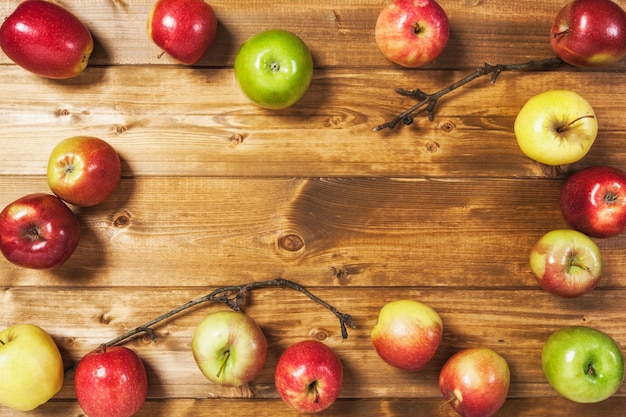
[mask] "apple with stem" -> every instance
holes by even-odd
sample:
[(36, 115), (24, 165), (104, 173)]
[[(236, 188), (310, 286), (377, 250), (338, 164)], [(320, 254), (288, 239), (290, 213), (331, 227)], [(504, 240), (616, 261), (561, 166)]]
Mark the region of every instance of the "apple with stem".
[(594, 110), (588, 102), (581, 96), (573, 91), (556, 89), (545, 91), (532, 97), (523, 105), (514, 122), (514, 131), (519, 147), (525, 155), (534, 160), (547, 165), (560, 165), (573, 163), (583, 158), (588, 152), (595, 140), (598, 132), (598, 124)]
[(448, 16), (442, 7), (434, 0), (392, 0), (383, 7), (378, 16), (375, 28), (375, 41), (382, 54), (389, 60), (404, 67), (413, 68), (425, 65), (431, 62), (441, 54), (448, 42), (450, 29)]
[(63, 140), (54, 147), (49, 157), (47, 168), (47, 180), (50, 188), (58, 197), (71, 204), (82, 207), (87, 207), (102, 203), (114, 192), (121, 180), (121, 162), (117, 151), (107, 142), (97, 137), (85, 136), (75, 136)]
[(157, 0), (150, 11), (147, 21), (147, 32), (153, 42), (180, 63), (187, 65), (191, 65), (199, 61), (212, 45), (217, 33), (217, 18), (213, 8), (203, 0)]
[(544, 344), (541, 358), (543, 371), (551, 386), (560, 394), (572, 401), (580, 403), (597, 403), (610, 397), (620, 389), (624, 379), (624, 359), (620, 346), (607, 334), (594, 328), (582, 326), (567, 326), (553, 332)]
[(401, 299), (389, 302), (381, 308), (377, 322), (371, 331), (371, 339), (374, 347), (379, 356), (390, 365), (409, 371), (421, 370), (432, 358), (436, 352), (441, 342), (443, 333), (443, 323), (437, 312), (429, 306), (414, 300)]
[(531, 271), (540, 286), (548, 292), (568, 298), (577, 297), (589, 292), (597, 286), (601, 278), (602, 270), (602, 260), (600, 250), (596, 243), (590, 238), (581, 232), (570, 229), (557, 229), (544, 234), (535, 244), (531, 250), (529, 263)]
[(291, 345), (283, 352), (278, 361), (275, 370), (275, 383), (277, 391), (285, 403), (301, 413), (317, 413), (331, 406), (339, 396), (343, 381), (343, 369), (340, 359), (332, 349), (320, 341), (314, 340), (304, 340)]
[(561, 212), (566, 222), (575, 229), (592, 237), (599, 238), (605, 238), (617, 236), (626, 231), (626, 172), (618, 168), (599, 165), (585, 168), (574, 173), (566, 179), (561, 190), (560, 199), (560, 206)]
[(268, 347), (267, 341), (260, 327), (250, 316), (238, 311), (225, 311), (214, 312), (206, 316), (196, 329), (192, 339), (192, 351), (195, 361), (205, 377), (214, 383), (225, 386), (239, 387), (254, 379), (262, 369), (265, 363)]
[(88, 64), (89, 58), (93, 50), (93, 39), (89, 31), (81, 21), (69, 11), (54, 3), (42, 0), (27, 0), (20, 3), (14, 11), (4, 21), (0, 27), (0, 46), (6, 55), (14, 62), (26, 70), (41, 76), (53, 79), (63, 79), (75, 77), (81, 73)]
[(80, 224), (78, 218), (64, 202), (57, 197), (47, 193), (34, 193), (22, 197), (8, 204), (0, 213), (0, 250), (7, 260), (18, 266), (35, 269), (49, 269), (58, 267), (66, 261), (74, 252), (80, 240)]
[(550, 31), (550, 42), (553, 50), (560, 59), (572, 65), (582, 67), (601, 67), (610, 65), (622, 59), (626, 54), (626, 13), (618, 4), (611, 0), (573, 0), (568, 3), (558, 12)]
[(0, 333), (0, 385), (0, 404), (13, 409), (23, 411), (30, 411), (45, 403), (58, 393), (62, 387), (64, 379), (64, 369), (62, 357), (56, 344), (50, 335), (39, 326), (26, 323), (19, 323), (11, 326)]
[(242, 44), (236, 55), (234, 65), (234, 75), (237, 82), (242, 91), (252, 102), (261, 107), (269, 109), (281, 109), (289, 107), (298, 102), (308, 89), (312, 79), (313, 69), (313, 63), (312, 56), (306, 44), (296, 34), (283, 30), (275, 29), (257, 33)]
[(510, 370), (507, 362), (500, 354), (489, 348), (480, 347), (461, 350), (448, 359), (441, 369), (439, 377), (439, 387), (447, 402), (459, 415), (466, 417), (489, 417), (496, 413), (503, 405), (507, 397), (510, 383)]
[(142, 361), (136, 353), (131, 349), (121, 346), (107, 347), (103, 346), (86, 354), (79, 362), (75, 372), (75, 390), (78, 403), (88, 417), (130, 417), (137, 413), (144, 404), (147, 393), (148, 383), (146, 371)]

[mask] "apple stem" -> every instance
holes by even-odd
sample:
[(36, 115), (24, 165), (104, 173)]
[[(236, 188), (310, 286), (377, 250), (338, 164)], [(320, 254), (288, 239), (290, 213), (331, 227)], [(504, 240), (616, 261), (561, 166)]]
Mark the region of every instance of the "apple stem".
[(566, 125), (564, 126), (562, 126), (556, 129), (558, 131), (557, 132), (561, 133), (572, 127), (574, 124), (583, 119), (588, 118), (595, 118), (595, 116), (593, 115), (583, 115), (585, 116), (581, 116), (575, 119)]
[(230, 352), (229, 350), (225, 352), (221, 365), (216, 375), (217, 378), (219, 378), (226, 366), (226, 364), (230, 356)]
[(319, 393), (317, 381), (314, 381), (309, 384), (309, 389), (310, 393), (312, 391), (314, 395), (314, 402), (315, 404), (319, 403), (320, 395)]
[(486, 63), (474, 72), (442, 89), (432, 94), (428, 94), (419, 89), (409, 90), (398, 88), (394, 91), (399, 94), (404, 96), (416, 98), (421, 101), (398, 115), (392, 120), (377, 126), (372, 131), (379, 131), (385, 129), (393, 130), (400, 122), (405, 125), (409, 125), (413, 123), (415, 114), (426, 110), (430, 121), (434, 121), (434, 111), (438, 100), (445, 95), (476, 79), (488, 74), (492, 74), (491, 80), (491, 84), (494, 84), (501, 73), (506, 71), (540, 69), (562, 66), (566, 64), (560, 59), (555, 57), (541, 60), (534, 60), (519, 64), (498, 64), (494, 65)]
[[(204, 296), (188, 302), (161, 315), (132, 330), (101, 345), (101, 348), (109, 347), (120, 344), (134, 336), (141, 333), (146, 333), (152, 341), (157, 341), (156, 333), (152, 326), (186, 310), (196, 306), (200, 304), (212, 302), (219, 302), (226, 305), (236, 311), (240, 311), (245, 301), (245, 297), (249, 291), (261, 288), (287, 288), (301, 293), (305, 295), (310, 299), (327, 309), (339, 319), (342, 337), (344, 339), (348, 338), (347, 327), (356, 328), (356, 324), (351, 315), (339, 311), (333, 306), (315, 295), (298, 283), (282, 278), (278, 277), (271, 280), (253, 282), (231, 286), (221, 287)], [(76, 367), (72, 367), (67, 372), (73, 371)]]
[(578, 267), (584, 270), (588, 271), (590, 270), (589, 266), (585, 265), (585, 264), (580, 262), (578, 259), (575, 259), (570, 262), (570, 267)]

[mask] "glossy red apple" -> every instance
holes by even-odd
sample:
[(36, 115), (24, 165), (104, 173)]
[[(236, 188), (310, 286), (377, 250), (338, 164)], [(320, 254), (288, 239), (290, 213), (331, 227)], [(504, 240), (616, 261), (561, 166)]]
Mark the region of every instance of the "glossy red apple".
[(375, 28), (375, 38), (377, 45), (384, 56), (391, 61), (402, 66), (412, 68), (428, 64), (440, 55), (448, 42), (450, 29), (447, 15), (442, 7), (434, 0), (392, 0), (383, 7), (378, 16)]
[(29, 71), (41, 76), (54, 79), (62, 79), (74, 77), (81, 73), (87, 65), (93, 48), (93, 40), (89, 31), (77, 17), (59, 5), (44, 0), (26, 0), (19, 4), (13, 13), (8, 16), (0, 28), (0, 46), (6, 55), (18, 65)]
[(559, 58), (572, 65), (584, 67), (600, 67), (610, 65), (622, 59), (626, 54), (626, 13), (618, 4), (611, 0), (573, 0), (567, 4), (560, 10), (555, 19), (550, 32), (550, 40), (552, 48)]
[(63, 140), (54, 147), (50, 155), (47, 168), (47, 178), (50, 189), (59, 197), (65, 201), (76, 206), (85, 207), (96, 205), (107, 199), (116, 189), (121, 179), (121, 162), (118, 154), (112, 145), (101, 139), (89, 136), (75, 136)]
[(103, 347), (86, 354), (79, 363), (75, 372), (75, 390), (78, 403), (88, 417), (130, 417), (139, 411), (145, 402), (148, 384), (146, 371), (142, 361), (134, 351), (125, 347), (116, 346), (112, 347)]
[(343, 381), (343, 370), (341, 362), (336, 353), (322, 342), (315, 340), (306, 340), (294, 344), (285, 350), (279, 359), (275, 369), (275, 382), (276, 388), (284, 402), (301, 413), (314, 413), (322, 411), (332, 405), (339, 395)]
[(384, 305), (380, 310), (377, 322), (371, 331), (371, 339), (374, 347), (379, 356), (390, 365), (409, 371), (416, 371), (425, 367), (435, 354), (441, 342), (443, 333), (443, 323), (437, 312), (429, 306), (414, 300), (395, 300)]
[(79, 242), (80, 234), (80, 225), (77, 217), (64, 202), (55, 196), (43, 193), (35, 193), (20, 198), (7, 205), (0, 213), (0, 251), (11, 262), (22, 267), (37, 269), (49, 269), (57, 267), (64, 263), (74, 252)]
[(606, 238), (619, 235), (626, 230), (626, 172), (614, 167), (598, 165), (585, 168), (576, 172), (566, 179), (560, 194), (560, 206), (563, 217), (573, 228), (589, 236), (597, 238)]
[(466, 417), (489, 417), (498, 411), (504, 403), (508, 394), (510, 382), (510, 371), (507, 361), (495, 351), (487, 348), (471, 348), (457, 352), (445, 363), (440, 371), (439, 380), (439, 386), (441, 391), (451, 407), (460, 415)]
[(203, 56), (213, 43), (217, 32), (217, 17), (212, 7), (203, 0), (157, 0), (149, 14), (147, 22), (147, 31), (154, 43), (179, 62), (188, 65), (194, 64)]

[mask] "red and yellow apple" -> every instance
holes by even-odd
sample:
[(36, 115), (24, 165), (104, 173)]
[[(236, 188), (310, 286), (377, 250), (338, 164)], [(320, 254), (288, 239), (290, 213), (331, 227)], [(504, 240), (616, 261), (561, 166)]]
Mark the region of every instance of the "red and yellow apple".
[(75, 136), (63, 140), (54, 147), (50, 155), (47, 168), (47, 178), (49, 186), (53, 193), (63, 200), (71, 204), (82, 207), (92, 206), (100, 203), (107, 199), (116, 189), (121, 179), (121, 163), (118, 153), (109, 143), (99, 138), (88, 136)]
[(409, 371), (416, 371), (425, 367), (435, 354), (441, 342), (443, 333), (443, 323), (437, 312), (429, 306), (414, 300), (403, 299), (389, 302), (381, 308), (377, 322), (371, 331), (371, 339), (374, 347), (379, 356), (390, 365)]

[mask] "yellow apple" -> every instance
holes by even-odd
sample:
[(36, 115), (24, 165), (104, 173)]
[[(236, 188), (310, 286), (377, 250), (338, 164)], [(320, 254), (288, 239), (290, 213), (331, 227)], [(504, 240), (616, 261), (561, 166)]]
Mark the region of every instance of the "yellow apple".
[(50, 399), (60, 390), (63, 384), (64, 372), (63, 361), (58, 348), (51, 336), (44, 329), (32, 324), (16, 324), (0, 332), (0, 404), (17, 410), (28, 411), (36, 408)]
[(572, 91), (555, 89), (546, 91), (535, 96), (526, 102), (517, 115), (514, 125), (514, 131), (519, 147), (525, 155), (534, 160), (547, 165), (560, 165), (573, 163), (583, 158), (587, 153), (594, 142), (598, 131), (598, 125), (595, 113), (590, 104), (581, 96), (577, 93)]

